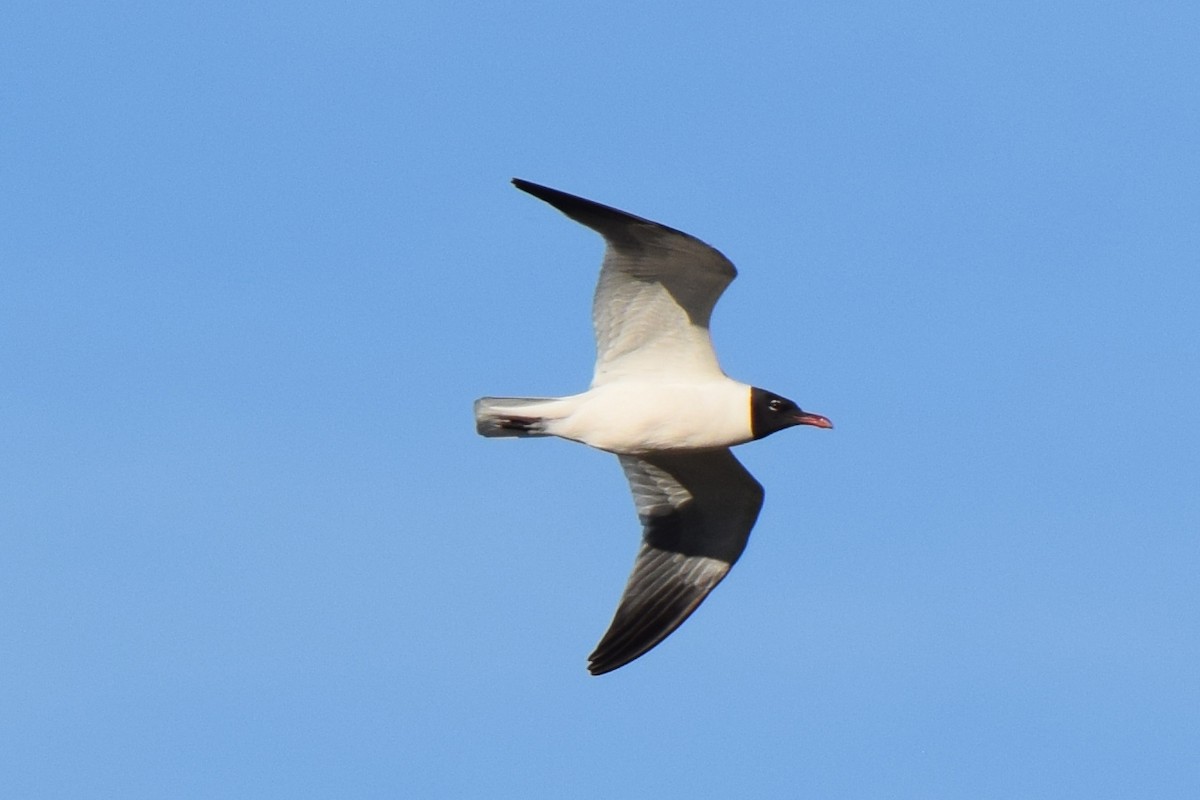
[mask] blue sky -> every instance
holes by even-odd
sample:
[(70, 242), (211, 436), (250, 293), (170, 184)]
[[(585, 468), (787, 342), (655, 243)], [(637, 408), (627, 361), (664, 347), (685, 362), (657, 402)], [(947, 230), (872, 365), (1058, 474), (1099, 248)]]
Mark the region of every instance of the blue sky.
[[(1200, 13), (1194, 3), (701, 3), (682, 10), (646, 3), (75, 4), (18, 2), (0, 12), (0, 777), (9, 797), (450, 797), (1192, 798), (1200, 794), (1200, 421)], [(793, 430), (738, 451), (768, 495), (745, 557), (694, 618), (651, 654), (612, 675), (590, 678), (584, 661), (612, 614), (640, 533), (615, 459), (562, 441), (485, 441), (474, 434), (470, 403), (481, 394), (569, 394), (587, 385), (593, 353), (587, 309), (602, 247), (597, 237), (507, 184), (515, 175), (578, 193), (688, 231), (722, 249), (742, 271), (715, 313), (713, 333), (726, 370), (834, 419), (835, 431)]]

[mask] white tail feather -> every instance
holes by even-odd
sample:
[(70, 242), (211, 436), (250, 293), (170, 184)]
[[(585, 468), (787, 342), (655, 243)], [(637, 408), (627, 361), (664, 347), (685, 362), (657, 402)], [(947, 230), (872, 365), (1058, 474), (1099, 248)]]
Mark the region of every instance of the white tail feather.
[(545, 420), (541, 412), (548, 404), (556, 402), (557, 398), (484, 397), (475, 401), (474, 408), (477, 431), (480, 435), (487, 437), (530, 437), (551, 435), (545, 431)]

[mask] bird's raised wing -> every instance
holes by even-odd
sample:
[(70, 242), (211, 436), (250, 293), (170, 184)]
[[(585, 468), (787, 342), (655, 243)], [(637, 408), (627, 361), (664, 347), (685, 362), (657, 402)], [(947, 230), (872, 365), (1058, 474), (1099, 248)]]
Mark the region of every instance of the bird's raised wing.
[(606, 241), (606, 249), (593, 303), (593, 315), (597, 352), (593, 385), (640, 374), (662, 377), (674, 374), (722, 374), (708, 333), (712, 308), (737, 273), (732, 263), (716, 249), (685, 233), (592, 201), (516, 178), (513, 185), (549, 203), (568, 216), (600, 233)]
[(764, 490), (728, 449), (710, 451), (661, 453), (646, 457), (618, 456), (630, 484), (643, 530), (643, 542), (620, 603), (607, 632), (589, 658), (589, 672), (597, 675), (617, 669), (652, 649), (686, 620), (731, 568), (744, 549), (763, 502)]

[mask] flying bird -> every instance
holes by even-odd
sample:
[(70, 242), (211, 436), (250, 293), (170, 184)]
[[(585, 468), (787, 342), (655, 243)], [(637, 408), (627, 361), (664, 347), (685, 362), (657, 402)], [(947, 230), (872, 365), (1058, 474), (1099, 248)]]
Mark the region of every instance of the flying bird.
[(803, 410), (787, 398), (727, 377), (720, 368), (709, 334), (710, 315), (718, 298), (737, 275), (733, 264), (716, 249), (685, 233), (612, 207), (516, 178), (512, 184), (600, 234), (607, 243), (592, 307), (597, 354), (593, 379), (586, 392), (566, 397), (483, 397), (474, 403), (477, 432), (486, 437), (561, 437), (616, 454), (629, 482), (643, 531), (641, 546), (612, 623), (589, 658), (589, 671), (596, 676), (617, 669), (648, 652), (680, 626), (730, 570), (743, 551), (763, 503), (764, 490), (729, 449), (799, 424), (831, 429), (828, 418)]

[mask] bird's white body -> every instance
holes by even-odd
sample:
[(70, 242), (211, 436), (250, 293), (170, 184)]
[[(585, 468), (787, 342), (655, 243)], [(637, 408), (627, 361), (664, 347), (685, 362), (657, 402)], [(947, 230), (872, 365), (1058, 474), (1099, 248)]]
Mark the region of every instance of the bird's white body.
[(600, 385), (580, 394), (517, 407), (492, 406), (489, 410), (497, 414), (511, 413), (538, 416), (542, 422), (542, 432), (582, 443), (617, 455), (640, 455), (668, 450), (706, 450), (728, 447), (750, 441), (753, 437), (751, 423), (750, 386), (722, 376), (708, 379), (668, 382), (630, 379)]

